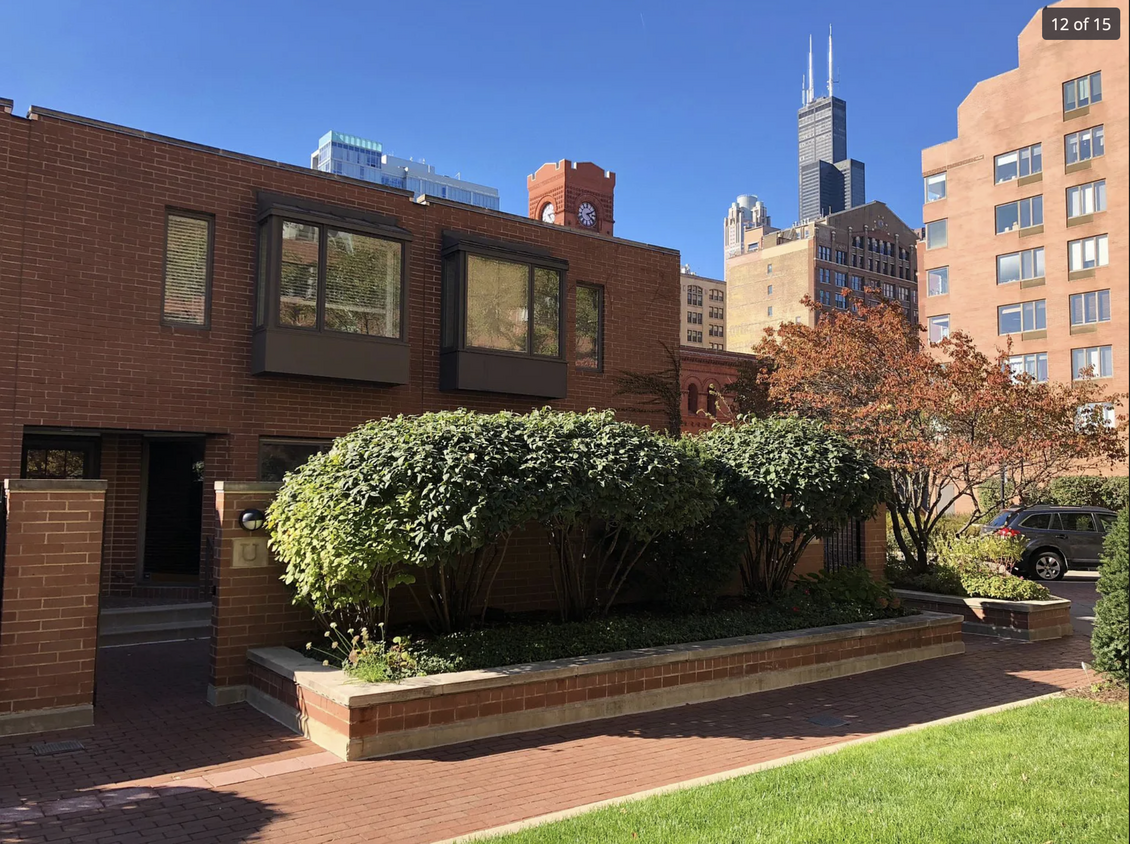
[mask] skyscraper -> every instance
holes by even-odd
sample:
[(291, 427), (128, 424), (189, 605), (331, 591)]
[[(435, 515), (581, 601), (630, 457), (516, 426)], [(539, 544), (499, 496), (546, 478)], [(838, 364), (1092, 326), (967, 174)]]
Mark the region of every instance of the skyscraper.
[(816, 219), (861, 205), (865, 203), (865, 168), (864, 163), (847, 157), (847, 128), (846, 101), (833, 96), (832, 34), (829, 28), (827, 96), (815, 98), (814, 87), (811, 38), (809, 49), (807, 83), (802, 85), (802, 107), (798, 112), (798, 205), (800, 222)]

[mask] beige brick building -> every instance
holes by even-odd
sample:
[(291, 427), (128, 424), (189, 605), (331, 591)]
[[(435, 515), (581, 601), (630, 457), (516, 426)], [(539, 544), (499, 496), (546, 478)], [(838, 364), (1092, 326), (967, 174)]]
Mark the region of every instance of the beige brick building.
[(769, 226), (745, 232), (745, 252), (726, 257), (725, 272), (729, 297), (727, 350), (747, 353), (762, 339), (766, 328), (794, 322), (811, 323), (812, 313), (800, 302), (806, 295), (830, 307), (848, 309), (850, 296), (863, 296), (866, 289), (903, 304), (909, 319), (918, 320), (917, 252), (917, 234), (882, 202), (875, 201), (817, 220), (781, 230)]
[[(1118, 393), (1128, 390), (1127, 180), (1128, 162), (1127, 54), (1125, 33), (1120, 41), (1044, 41), (1038, 12), (1018, 36), (1019, 67), (977, 84), (957, 109), (958, 138), (922, 151), (925, 239), (919, 246), (919, 292), (924, 321), (934, 339), (958, 328), (972, 335), (980, 349), (989, 353), (1012, 342), (1012, 366), (1042, 379), (1069, 381), (1089, 366)], [(1124, 27), (1127, 21), (1127, 1), (1117, 0)], [(1076, 0), (1067, 0), (1051, 8), (1086, 6)]]
[(680, 278), (681, 328), (681, 345), (686, 347), (724, 351), (726, 347), (726, 285), (724, 281), (696, 275), (684, 264)]

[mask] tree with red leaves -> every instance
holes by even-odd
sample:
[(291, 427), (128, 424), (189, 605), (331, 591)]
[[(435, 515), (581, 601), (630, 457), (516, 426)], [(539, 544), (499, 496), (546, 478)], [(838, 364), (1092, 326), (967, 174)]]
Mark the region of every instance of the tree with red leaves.
[(914, 572), (929, 568), (929, 539), (938, 522), (954, 502), (966, 496), (977, 505), (976, 487), (998, 475), (1004, 466), (1028, 491), (1066, 471), (1077, 471), (1126, 460), (1126, 418), (1111, 426), (1097, 404), (1120, 402), (1125, 396), (1106, 396), (1097, 381), (1081, 380), (1071, 384), (1037, 383), (1028, 376), (1015, 376), (1007, 364), (1007, 350), (991, 356), (978, 351), (969, 336), (956, 331), (939, 343), (925, 343), (923, 327), (908, 323), (901, 305), (886, 300), (869, 306), (854, 301), (852, 312), (833, 310), (806, 298), (805, 304), (816, 313), (815, 325), (786, 324), (768, 330), (756, 353), (775, 360), (768, 382), (770, 398), (785, 411), (819, 419), (855, 442), (892, 476), (888, 499), (896, 542)]

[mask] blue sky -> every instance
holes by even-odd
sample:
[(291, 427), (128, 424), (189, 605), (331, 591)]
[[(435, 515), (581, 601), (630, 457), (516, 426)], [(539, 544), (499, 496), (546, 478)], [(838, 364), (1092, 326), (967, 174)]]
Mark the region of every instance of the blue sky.
[(306, 164), (318, 138), (330, 128), (379, 140), (392, 154), (425, 158), (441, 172), (499, 187), (505, 212), (527, 213), (525, 177), (546, 160), (591, 160), (617, 173), (616, 234), (675, 248), (701, 275), (722, 275), (721, 220), (737, 193), (758, 194), (779, 226), (796, 216), (796, 115), (810, 32), (814, 37), (816, 78), (824, 79), (827, 25), (835, 26), (836, 93), (848, 101), (849, 155), (867, 162), (867, 199), (883, 199), (912, 226), (921, 222), (920, 149), (954, 137), (957, 106), (977, 81), (1015, 67), (1017, 34), (1041, 5), (1033, 0), (956, 0), (944, 3), (844, 2), (575, 2), (566, 5), (529, 1), (394, 3), (254, 2), (0, 2), (0, 96), (15, 99), (17, 114), (34, 104), (296, 164)]

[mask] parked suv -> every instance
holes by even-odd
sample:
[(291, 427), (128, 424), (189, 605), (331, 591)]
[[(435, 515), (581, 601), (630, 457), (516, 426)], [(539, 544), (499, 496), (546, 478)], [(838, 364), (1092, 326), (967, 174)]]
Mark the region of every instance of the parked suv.
[(1116, 520), (1116, 513), (1104, 508), (1037, 505), (1005, 510), (980, 529), (983, 534), (990, 534), (1006, 527), (1019, 532), (1028, 543), (1015, 573), (1044, 580), (1061, 580), (1069, 568), (1095, 567), (1099, 565), (1104, 537)]

